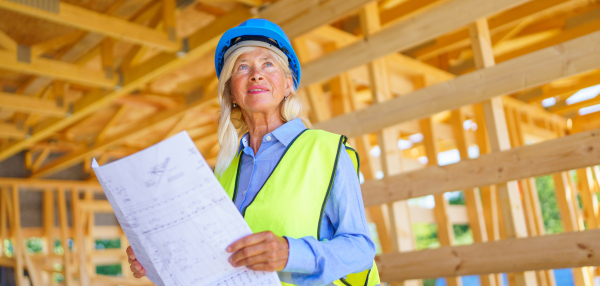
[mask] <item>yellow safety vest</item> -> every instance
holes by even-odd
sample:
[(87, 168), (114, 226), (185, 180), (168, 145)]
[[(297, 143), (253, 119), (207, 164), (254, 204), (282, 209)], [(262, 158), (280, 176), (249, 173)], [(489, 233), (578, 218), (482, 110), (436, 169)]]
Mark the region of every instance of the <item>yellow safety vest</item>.
[[(279, 236), (285, 236), (295, 238), (310, 236), (320, 239), (320, 228), (326, 203), (332, 188), (339, 158), (340, 149), (344, 144), (353, 162), (358, 174), (359, 164), (358, 154), (346, 143), (347, 137), (320, 130), (307, 129), (298, 135), (287, 147), (282, 157), (265, 183), (253, 200), (246, 208), (242, 210), (242, 214), (254, 233), (270, 231)], [(228, 169), (218, 178), (221, 184), (231, 199), (235, 201), (238, 189), (241, 156), (241, 152), (236, 155)], [(372, 268), (359, 273), (350, 274), (335, 281), (334, 285), (373, 286), (380, 283), (377, 267), (374, 261)], [(282, 285), (291, 285), (286, 282)]]

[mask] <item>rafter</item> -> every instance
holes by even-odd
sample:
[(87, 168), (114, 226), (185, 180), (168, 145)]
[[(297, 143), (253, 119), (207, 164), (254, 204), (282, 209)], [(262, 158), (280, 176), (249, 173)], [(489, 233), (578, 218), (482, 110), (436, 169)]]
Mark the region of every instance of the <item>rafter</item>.
[(200, 100), (192, 104), (164, 111), (155, 115), (148, 119), (146, 119), (122, 132), (121, 136), (117, 136), (114, 138), (99, 142), (93, 146), (81, 151), (69, 154), (54, 161), (47, 164), (37, 172), (35, 172), (30, 176), (33, 178), (37, 178), (46, 176), (73, 165), (88, 157), (103, 151), (110, 147), (117, 145), (145, 134), (157, 126), (164, 123), (184, 115), (190, 111), (204, 106), (213, 102), (215, 98), (209, 98), (211, 99)]
[[(0, 161), (31, 145), (44, 139), (65, 127), (74, 123), (114, 100), (144, 85), (153, 79), (170, 72), (185, 65), (210, 51), (215, 46), (221, 34), (231, 27), (251, 17), (250, 11), (244, 8), (236, 8), (236, 9), (219, 18), (209, 26), (198, 31), (189, 37), (189, 51), (185, 56), (180, 58), (173, 54), (160, 54), (128, 72), (124, 75), (125, 81), (122, 88), (107, 94), (99, 91), (95, 91), (86, 96), (76, 104), (72, 115), (59, 121), (51, 121), (35, 129), (32, 135), (25, 140), (10, 145), (0, 152)], [(294, 21), (286, 23), (274, 21), (282, 26), (284, 30), (299, 30), (298, 26), (309, 29), (316, 27), (321, 24), (315, 21), (313, 26), (305, 23), (313, 23), (313, 18), (324, 19), (328, 16), (327, 21), (333, 20), (332, 16), (337, 17), (351, 12), (360, 3), (346, 0), (329, 1), (327, 5), (335, 7), (336, 14), (331, 15), (330, 10), (314, 10), (310, 13), (304, 13), (306, 9), (297, 11), (286, 15), (288, 20), (294, 17)], [(277, 2), (278, 7), (294, 6), (298, 0), (283, 0)], [(262, 15), (275, 15), (275, 4), (261, 11)], [(296, 37), (298, 32), (287, 32), (290, 38)]]
[(60, 2), (59, 13), (54, 13), (42, 10), (29, 6), (6, 0), (0, 0), (0, 8), (23, 14), (72, 27), (104, 35), (110, 37), (157, 48), (167, 51), (174, 52), (180, 50), (180, 44), (176, 41), (169, 40), (166, 34), (141, 25), (132, 23), (128, 21), (63, 2)]
[[(330, 53), (323, 57), (303, 65), (303, 86), (328, 79), (343, 72), (387, 55), (413, 47), (460, 28), (476, 20), (526, 2), (528, 0), (488, 0), (483, 3), (478, 0), (460, 0), (450, 2), (440, 5), (426, 13), (416, 16), (412, 20), (393, 24), (370, 36), (368, 40), (363, 40)], [(443, 17), (448, 11), (470, 11), (463, 17)]]
[(4, 32), (0, 30), (0, 46), (9, 51), (14, 52), (17, 50), (17, 45), (18, 45), (16, 41), (10, 37)]
[(0, 92), (0, 108), (19, 111), (30, 113), (34, 112), (56, 117), (62, 117), (66, 115), (66, 109), (58, 107), (55, 101), (53, 101), (25, 96), (6, 93)]
[(0, 138), (25, 139), (27, 135), (26, 131), (22, 129), (20, 129), (15, 125), (14, 124), (2, 123), (0, 121)]
[(97, 87), (111, 88), (115, 86), (117, 82), (116, 78), (115, 80), (106, 79), (103, 72), (80, 67), (76, 65), (60, 61), (43, 58), (39, 57), (35, 58), (31, 58), (31, 63), (27, 63), (18, 61), (15, 53), (4, 51), (0, 51), (0, 68), (7, 70), (58, 79), (90, 86)]
[(596, 32), (562, 44), (528, 54), (493, 67), (460, 76), (448, 82), (424, 88), (407, 95), (378, 104), (373, 105), (359, 111), (343, 115), (315, 125), (316, 128), (322, 129), (352, 137), (377, 131), (386, 127), (411, 120), (423, 118), (442, 111), (476, 103), (486, 99), (524, 89), (535, 87), (548, 82), (591, 70), (600, 68), (600, 50), (595, 49), (595, 43), (600, 42), (600, 32)]
[(73, 31), (75, 32), (68, 33), (37, 44), (31, 46), (31, 57), (37, 57), (41, 55), (46, 52), (56, 50), (73, 43), (79, 40), (84, 36), (85, 32), (81, 31)]
[[(488, 20), (490, 30), (493, 34), (505, 28), (525, 19), (553, 11), (562, 9), (570, 4), (568, 0), (534, 0), (491, 17)], [(419, 50), (415, 53), (415, 57), (421, 60), (426, 60), (448, 51), (461, 47), (466, 47), (470, 44), (469, 33), (468, 29), (463, 28), (457, 31), (440, 37), (436, 39), (434, 44)]]

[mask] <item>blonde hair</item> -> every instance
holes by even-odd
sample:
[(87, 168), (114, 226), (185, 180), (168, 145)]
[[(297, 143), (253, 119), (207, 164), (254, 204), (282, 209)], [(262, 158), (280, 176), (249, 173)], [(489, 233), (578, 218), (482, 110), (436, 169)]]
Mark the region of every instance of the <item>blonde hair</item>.
[[(219, 78), (218, 93), (221, 109), (220, 116), (218, 122), (218, 130), (217, 134), (220, 147), (215, 168), (215, 173), (219, 176), (223, 174), (230, 165), (236, 154), (239, 145), (239, 136), (247, 131), (247, 126), (240, 107), (233, 107), (231, 97), (231, 77), (236, 60), (243, 54), (257, 49), (260, 47), (246, 46), (239, 48), (232, 53), (224, 64)], [(280, 103), (280, 117), (284, 123), (300, 117), (307, 128), (311, 128), (312, 126), (309, 120), (300, 116), (303, 106), (302, 99), (297, 95), (297, 91), (294, 86), (287, 98)], [(295, 81), (295, 76), (291, 71), (287, 62), (270, 49), (269, 52), (283, 70), (286, 78), (292, 76)]]

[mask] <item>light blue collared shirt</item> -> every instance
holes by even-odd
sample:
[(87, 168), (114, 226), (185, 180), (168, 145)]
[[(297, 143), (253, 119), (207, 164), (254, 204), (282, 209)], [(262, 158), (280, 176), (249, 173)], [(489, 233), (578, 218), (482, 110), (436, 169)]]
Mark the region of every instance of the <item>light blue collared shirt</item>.
[[(373, 259), (375, 255), (375, 245), (371, 239), (365, 216), (359, 180), (350, 157), (344, 147), (340, 152), (340, 157), (331, 194), (326, 204), (323, 218), (321, 222), (321, 236), (318, 241), (310, 236), (297, 239), (286, 237), (289, 244), (289, 257), (285, 269), (278, 273), (283, 282), (299, 285), (326, 285), (351, 273), (361, 272), (372, 267)], [(252, 201), (275, 167), (287, 146), (299, 133), (306, 129), (300, 118), (286, 123), (263, 137), (261, 145), (256, 155), (247, 142), (248, 132), (243, 136), (240, 143), (239, 150), (243, 150), (239, 187), (236, 199), (236, 206), (240, 212)]]

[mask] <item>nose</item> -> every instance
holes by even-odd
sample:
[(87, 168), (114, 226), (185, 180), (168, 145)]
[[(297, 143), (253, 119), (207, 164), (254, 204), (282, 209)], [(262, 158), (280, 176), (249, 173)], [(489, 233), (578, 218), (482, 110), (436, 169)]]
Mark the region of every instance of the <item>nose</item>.
[(254, 82), (258, 82), (264, 80), (264, 76), (261, 74), (259, 70), (255, 69), (254, 70), (250, 78), (250, 80)]

